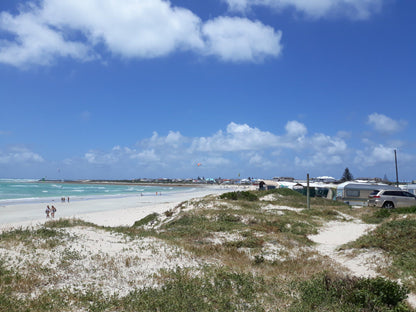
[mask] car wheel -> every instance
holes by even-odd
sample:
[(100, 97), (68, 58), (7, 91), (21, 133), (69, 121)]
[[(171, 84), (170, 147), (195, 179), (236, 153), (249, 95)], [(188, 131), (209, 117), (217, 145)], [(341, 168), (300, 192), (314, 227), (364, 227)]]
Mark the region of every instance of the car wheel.
[(383, 208), (391, 209), (394, 208), (394, 204), (391, 202), (386, 202), (383, 204)]

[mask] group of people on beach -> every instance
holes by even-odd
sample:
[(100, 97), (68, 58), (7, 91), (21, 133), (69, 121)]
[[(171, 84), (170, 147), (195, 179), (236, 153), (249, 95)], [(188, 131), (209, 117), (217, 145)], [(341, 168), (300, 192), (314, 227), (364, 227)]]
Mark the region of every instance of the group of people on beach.
[(53, 205), (50, 208), (49, 205), (47, 205), (47, 207), (45, 211), (46, 215), (47, 218), (51, 217), (54, 218), (55, 216), (55, 214), (57, 210)]
[[(48, 204), (45, 212), (47, 218), (51, 217), (54, 218), (57, 210), (52, 204), (51, 207)], [(70, 199), (69, 197), (61, 197), (61, 202), (65, 203), (67, 199), (68, 204), (69, 203)]]

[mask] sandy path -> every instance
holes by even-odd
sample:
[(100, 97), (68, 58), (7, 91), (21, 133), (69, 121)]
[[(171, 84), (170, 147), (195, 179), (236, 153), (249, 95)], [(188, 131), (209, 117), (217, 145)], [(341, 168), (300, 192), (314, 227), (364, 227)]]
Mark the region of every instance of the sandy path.
[[(359, 277), (375, 277), (380, 275), (375, 271), (376, 263), (383, 260), (383, 256), (380, 252), (372, 251), (361, 253), (357, 256), (353, 256), (347, 251), (338, 251), (337, 249), (342, 245), (355, 240), (364, 235), (375, 228), (377, 226), (362, 223), (360, 220), (350, 218), (349, 222), (334, 221), (328, 222), (324, 228), (316, 235), (311, 235), (307, 237), (319, 245), (316, 246), (317, 251), (321, 254), (327, 256), (348, 269), (352, 275)], [(416, 295), (410, 293), (407, 302), (414, 308), (416, 308)]]
[(331, 258), (350, 270), (353, 275), (361, 277), (374, 277), (378, 275), (368, 264), (369, 260), (367, 255), (362, 255), (352, 258), (346, 255), (344, 251), (337, 251), (338, 247), (349, 242), (353, 241), (376, 227), (373, 225), (365, 224), (355, 219), (353, 222), (332, 221), (326, 224), (325, 228), (317, 235), (310, 235), (309, 238), (317, 244), (316, 249), (322, 254)]

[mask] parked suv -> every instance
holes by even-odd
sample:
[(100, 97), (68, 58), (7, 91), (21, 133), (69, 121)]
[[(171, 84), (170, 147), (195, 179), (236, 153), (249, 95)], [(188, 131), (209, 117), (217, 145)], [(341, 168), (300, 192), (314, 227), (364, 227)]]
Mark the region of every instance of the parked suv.
[(370, 206), (386, 208), (391, 208), (411, 206), (416, 206), (416, 196), (406, 191), (396, 190), (376, 190), (371, 192), (369, 196), (368, 205)]

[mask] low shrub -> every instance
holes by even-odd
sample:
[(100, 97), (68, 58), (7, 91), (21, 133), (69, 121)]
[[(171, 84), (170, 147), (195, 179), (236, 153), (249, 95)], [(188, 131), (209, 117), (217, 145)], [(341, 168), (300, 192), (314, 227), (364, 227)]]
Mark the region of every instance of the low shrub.
[(158, 213), (152, 213), (141, 219), (135, 222), (133, 226), (136, 227), (146, 225), (150, 223), (155, 221), (158, 217)]
[(382, 208), (384, 209), (378, 209), (376, 210), (371, 214), (364, 215), (362, 218), (364, 222), (371, 224), (379, 224), (390, 217), (392, 213), (391, 209), (386, 209)]
[(79, 226), (90, 226), (94, 227), (95, 225), (92, 223), (84, 221), (79, 219), (72, 218), (59, 218), (61, 219), (47, 221), (44, 226), (48, 228), (65, 228)]
[(264, 256), (260, 255), (255, 255), (254, 260), (254, 264), (257, 265), (258, 265), (265, 262), (265, 260)]
[(44, 242), (53, 242), (54, 245), (58, 244), (60, 239), (62, 239), (65, 235), (61, 232), (54, 229), (46, 228), (47, 227), (42, 227), (38, 229), (30, 229), (28, 228), (24, 229), (22, 228), (14, 229), (10, 231), (6, 231), (0, 234), (0, 241), (9, 242), (21, 242), (26, 245), (33, 245), (35, 240), (36, 239), (40, 239)]
[(205, 271), (202, 276), (197, 276), (193, 277), (185, 270), (181, 269), (177, 269), (172, 275), (170, 279), (161, 288), (149, 288), (139, 289), (120, 300), (117, 304), (117, 311), (164, 311), (168, 312), (185, 311), (264, 311), (258, 298), (259, 293), (265, 291), (262, 279), (251, 274), (239, 273), (234, 273), (221, 269), (211, 272)]
[(217, 220), (220, 222), (225, 222), (230, 223), (237, 222), (241, 221), (241, 217), (238, 217), (240, 216), (224, 213), (220, 213)]
[(264, 242), (264, 240), (258, 237), (250, 236), (252, 237), (248, 237), (243, 240), (240, 240), (228, 242), (224, 243), (224, 246), (228, 247), (241, 248), (260, 248), (263, 246)]
[(172, 215), (174, 214), (173, 210), (168, 210), (164, 212), (165, 216), (168, 217), (174, 216)]
[(409, 292), (407, 288), (397, 283), (380, 277), (376, 278), (363, 278), (349, 277), (331, 276), (325, 273), (310, 280), (301, 283), (298, 287), (300, 294), (299, 298), (293, 305), (290, 310), (293, 311), (404, 311), (412, 311), (402, 302), (406, 299)]
[(391, 216), (397, 214), (415, 214), (416, 212), (416, 207), (400, 207), (402, 208), (388, 209), (376, 209), (372, 214), (368, 215), (366, 215), (362, 218), (365, 222), (374, 224), (378, 224), (387, 219)]
[(301, 193), (288, 188), (276, 188), (278, 189), (273, 189), (263, 192), (263, 194), (277, 194), (283, 196), (289, 196), (302, 198), (304, 197)]
[(230, 192), (222, 194), (220, 196), (221, 199), (238, 200), (253, 201), (257, 201), (258, 199), (257, 195), (254, 194), (254, 193), (247, 191), (239, 191), (237, 192)]
[(404, 219), (402, 220), (395, 220), (388, 222), (382, 224), (373, 231), (357, 240), (356, 243), (361, 244), (365, 248), (378, 247), (397, 256), (407, 252), (416, 250), (416, 220), (408, 220)]
[(413, 207), (407, 207), (397, 208), (392, 211), (398, 214), (415, 214), (416, 212), (416, 206), (411, 206)]

